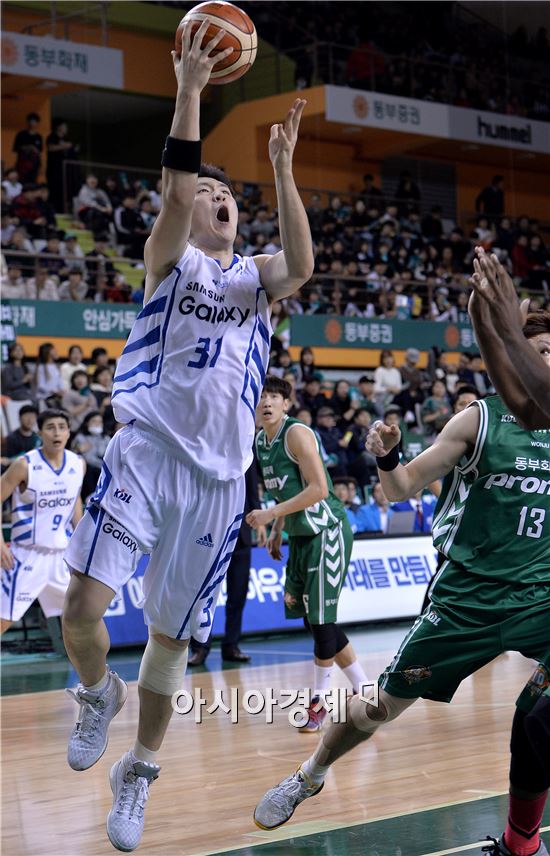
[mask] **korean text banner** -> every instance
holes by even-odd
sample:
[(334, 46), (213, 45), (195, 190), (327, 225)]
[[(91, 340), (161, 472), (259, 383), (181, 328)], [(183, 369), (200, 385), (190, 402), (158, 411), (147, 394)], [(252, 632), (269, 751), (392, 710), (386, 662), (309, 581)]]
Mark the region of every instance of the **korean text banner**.
[[(420, 610), (425, 592), (436, 566), (436, 554), (429, 536), (355, 540), (346, 582), (341, 593), (338, 611), (338, 622), (351, 623), (387, 619), (402, 619), (416, 616)], [(247, 599), (243, 615), (243, 633), (271, 632), (304, 627), (301, 620), (287, 621), (284, 616), (284, 593), (285, 567), (288, 551), (284, 546), (282, 563), (274, 561), (265, 548), (253, 548)], [(148, 636), (140, 606), (142, 597), (142, 579), (147, 563), (147, 556), (140, 561), (136, 573), (112, 602), (105, 618), (113, 645), (145, 643)], [(225, 622), (226, 586), (224, 582), (214, 620), (214, 635), (223, 635)]]
[(116, 89), (122, 89), (124, 84), (123, 63), (123, 54), (121, 50), (65, 40), (55, 39), (48, 36), (40, 37), (14, 32), (2, 31), (2, 72), (26, 76), (106, 87)]

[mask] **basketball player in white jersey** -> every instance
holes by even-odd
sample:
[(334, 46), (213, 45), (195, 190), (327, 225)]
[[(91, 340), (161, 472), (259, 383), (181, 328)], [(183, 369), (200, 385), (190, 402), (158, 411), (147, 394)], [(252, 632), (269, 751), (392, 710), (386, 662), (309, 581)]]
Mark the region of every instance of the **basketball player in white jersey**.
[(43, 447), (28, 452), (13, 462), (1, 478), (2, 502), (12, 497), (11, 528), (11, 547), (6, 545), (1, 534), (1, 559), (2, 573), (0, 633), (25, 614), (35, 599), (38, 599), (46, 617), (61, 616), (70, 577), (62, 557), (73, 529), (82, 517), (81, 488), (86, 464), (80, 456), (65, 449), (69, 436), (69, 417), (63, 410), (45, 410), (38, 416), (38, 426)]
[(305, 101), (296, 100), (283, 123), (272, 126), (268, 150), (274, 172), (283, 251), (272, 256), (238, 257), (233, 251), (238, 212), (227, 176), (212, 168), (201, 169), (199, 116), (200, 96), (214, 64), (232, 50), (210, 57), (222, 34), (200, 47), (208, 24), (204, 21), (192, 42), (189, 27), (184, 31), (181, 58), (173, 54), (177, 86), (174, 120), (163, 153), (162, 208), (145, 248), (146, 283), (144, 308), (137, 318), (119, 362), (111, 396), (116, 420), (127, 425), (111, 440), (95, 494), (70, 543), (65, 559), (73, 572), (64, 610), (64, 642), (81, 682), (75, 693), (81, 714), (69, 741), (68, 762), (75, 771), (90, 768), (106, 750), (108, 724), (124, 704), (127, 685), (104, 665), (110, 642), (102, 617), (113, 596), (132, 575), (143, 552), (152, 554), (144, 579), (143, 609), (150, 633), (139, 672), (140, 712), (136, 744), (111, 768), (110, 780), (114, 798), (106, 829), (113, 846), (127, 852), (139, 845), (149, 785), (160, 773), (157, 755), (172, 713), (171, 695), (182, 687), (190, 635), (203, 642), (208, 637), (218, 595), (240, 526), (244, 507), (244, 474), (252, 459), (255, 413), (268, 363), (270, 335), (270, 303), (293, 293), (313, 274), (313, 253), (308, 221), (293, 178), (291, 162)]

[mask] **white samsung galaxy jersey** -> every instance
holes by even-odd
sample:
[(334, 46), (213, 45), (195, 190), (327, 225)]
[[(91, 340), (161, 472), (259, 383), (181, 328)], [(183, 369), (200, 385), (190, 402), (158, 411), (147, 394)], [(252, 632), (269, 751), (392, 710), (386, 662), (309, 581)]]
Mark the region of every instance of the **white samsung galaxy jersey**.
[(255, 424), (255, 413), (268, 365), (271, 329), (268, 300), (253, 259), (235, 255), (229, 269), (223, 271), (218, 262), (189, 244), (186, 252), (138, 315), (118, 364), (113, 386), (112, 403), (117, 421), (160, 433), (178, 447), (185, 458), (215, 479), (223, 480), (241, 477), (251, 463)]
[(65, 550), (72, 532), (71, 520), (73, 516), (76, 502), (80, 494), (83, 478), (83, 462), (81, 457), (71, 451), (65, 450), (61, 470), (55, 471), (44, 456), (41, 449), (35, 449), (25, 454), (28, 466), (27, 488), (23, 492), (17, 487), (12, 496), (11, 535), (11, 542), (15, 545), (27, 548), (36, 547), (52, 550)]

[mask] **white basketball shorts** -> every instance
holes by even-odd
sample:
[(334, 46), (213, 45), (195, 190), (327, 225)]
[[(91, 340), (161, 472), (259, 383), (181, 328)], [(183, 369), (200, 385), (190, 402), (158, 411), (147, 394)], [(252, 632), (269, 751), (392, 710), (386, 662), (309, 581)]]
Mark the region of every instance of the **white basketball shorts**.
[(179, 449), (157, 434), (128, 426), (115, 434), (106, 451), (101, 475), (90, 505), (71, 538), (64, 558), (69, 567), (104, 583), (116, 593), (132, 576), (142, 555), (150, 552), (151, 557), (143, 579), (145, 622), (172, 638), (184, 639), (192, 636), (202, 642), (208, 638), (219, 593), (242, 521), (245, 498), (245, 478), (223, 482), (211, 479), (198, 468), (179, 457)]
[(10, 621), (17, 621), (25, 614), (35, 599), (38, 599), (46, 617), (59, 616), (63, 610), (65, 594), (70, 581), (70, 574), (63, 560), (63, 550), (51, 551), (23, 547), (12, 544), (10, 548), (15, 561), (14, 567), (10, 570), (2, 569), (1, 618)]

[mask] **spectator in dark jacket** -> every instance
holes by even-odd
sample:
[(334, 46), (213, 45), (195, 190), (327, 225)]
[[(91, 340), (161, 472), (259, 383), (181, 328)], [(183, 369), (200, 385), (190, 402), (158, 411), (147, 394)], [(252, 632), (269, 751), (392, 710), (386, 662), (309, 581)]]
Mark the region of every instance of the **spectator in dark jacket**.
[(500, 218), (503, 214), (505, 209), (504, 190), (504, 179), (502, 175), (495, 175), (492, 180), (491, 184), (482, 190), (476, 199), (475, 206), (476, 212), (486, 214), (490, 219), (494, 220)]

